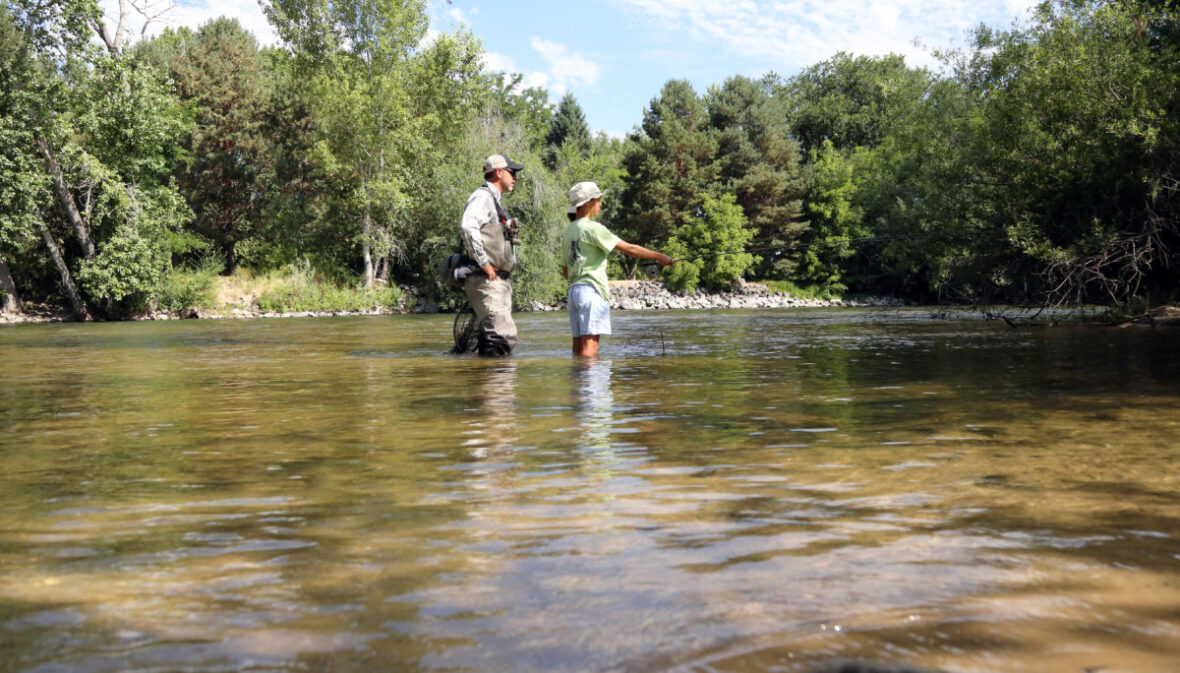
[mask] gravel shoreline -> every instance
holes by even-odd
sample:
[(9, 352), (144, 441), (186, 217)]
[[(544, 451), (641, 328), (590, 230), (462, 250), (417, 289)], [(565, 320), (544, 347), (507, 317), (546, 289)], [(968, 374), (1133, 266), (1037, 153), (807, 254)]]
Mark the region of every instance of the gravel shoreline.
[[(660, 281), (612, 281), (610, 305), (614, 310), (701, 310), (812, 307), (905, 306), (906, 301), (894, 298), (848, 299), (809, 299), (771, 290), (763, 284), (740, 282), (734, 289), (720, 292), (671, 292)], [(429, 299), (416, 299), (415, 294), (407, 289), (406, 296), (413, 299), (415, 305), (409, 310), (376, 309), (365, 311), (316, 311), (264, 312), (254, 307), (236, 307), (216, 311), (202, 308), (192, 308), (177, 312), (155, 311), (130, 319), (134, 321), (202, 319), (286, 318), (299, 317), (327, 317), (435, 313), (441, 312), (438, 304)], [(56, 322), (66, 322), (74, 320), (69, 314), (44, 307), (19, 314), (0, 314), (0, 324)], [(562, 300), (554, 303), (535, 303), (515, 307), (516, 312), (565, 311), (566, 303)]]

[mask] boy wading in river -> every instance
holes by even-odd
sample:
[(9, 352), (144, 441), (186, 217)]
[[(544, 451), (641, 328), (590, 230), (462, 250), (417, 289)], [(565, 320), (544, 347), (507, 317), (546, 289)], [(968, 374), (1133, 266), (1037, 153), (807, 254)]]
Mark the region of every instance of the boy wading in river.
[(602, 225), (592, 219), (600, 213), (603, 193), (594, 182), (579, 182), (569, 190), (569, 197), (576, 216), (564, 231), (562, 241), (565, 254), (565, 264), (562, 269), (563, 275), (569, 282), (568, 305), (570, 324), (573, 338), (572, 351), (574, 355), (592, 357), (597, 355), (600, 335), (611, 334), (608, 278), (606, 272), (608, 256), (613, 249), (632, 257), (656, 261), (661, 266), (670, 265), (677, 260), (664, 254), (622, 240)]

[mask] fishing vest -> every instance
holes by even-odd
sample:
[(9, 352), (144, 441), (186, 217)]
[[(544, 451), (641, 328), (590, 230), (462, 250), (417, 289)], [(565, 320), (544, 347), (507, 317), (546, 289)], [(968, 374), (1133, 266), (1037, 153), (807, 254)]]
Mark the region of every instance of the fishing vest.
[(516, 262), (516, 256), (513, 244), (513, 240), (508, 227), (510, 218), (499, 200), (489, 187), (485, 184), (479, 188), (491, 194), (496, 210), (497, 218), (480, 225), (480, 232), (484, 250), (492, 266), (501, 271), (510, 272), (514, 269)]

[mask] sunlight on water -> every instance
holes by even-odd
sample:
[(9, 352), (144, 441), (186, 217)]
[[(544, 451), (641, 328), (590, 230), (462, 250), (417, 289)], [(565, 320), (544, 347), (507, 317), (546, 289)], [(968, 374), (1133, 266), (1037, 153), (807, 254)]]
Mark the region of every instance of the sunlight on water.
[(55, 671), (802, 671), (844, 656), (955, 671), (1177, 671), (1180, 644), (1180, 335), (1164, 330), (1057, 327), (1018, 330), (972, 318), (933, 320), (921, 311), (789, 310), (698, 313), (619, 312), (598, 361), (571, 361), (563, 314), (520, 314), (522, 345), (516, 358), (494, 361), (445, 355), (451, 316), (23, 326), (0, 332), (0, 671)]

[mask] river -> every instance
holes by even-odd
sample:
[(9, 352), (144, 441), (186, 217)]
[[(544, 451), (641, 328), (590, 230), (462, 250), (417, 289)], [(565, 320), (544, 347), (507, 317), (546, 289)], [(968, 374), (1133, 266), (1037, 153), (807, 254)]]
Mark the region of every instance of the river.
[(0, 330), (0, 672), (449, 671), (804, 671), (839, 657), (952, 671), (1180, 672), (1180, 330), (1064, 325), (1017, 329), (966, 313), (938, 319), (918, 309), (790, 309), (728, 312), (621, 312), (596, 361), (574, 361), (564, 314), (518, 314), (522, 343), (515, 358), (492, 361), (446, 355), (451, 315), (15, 326)]

